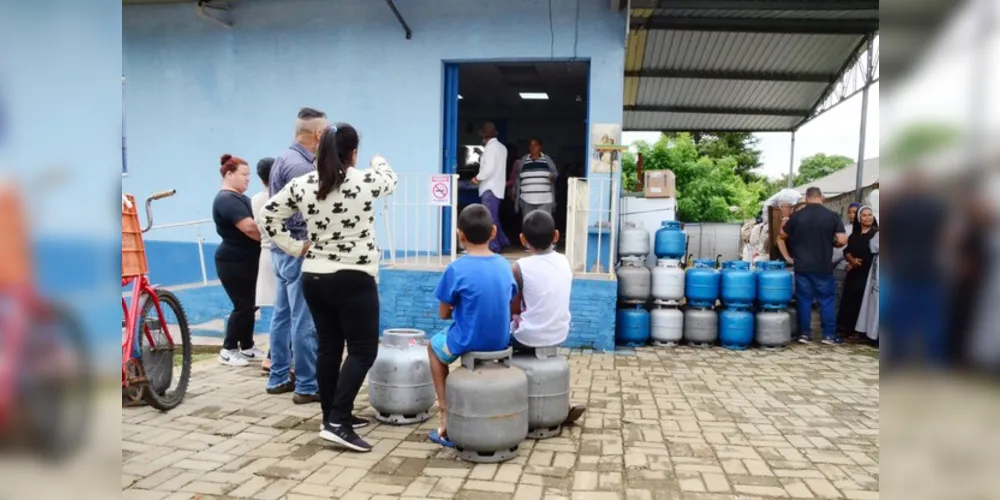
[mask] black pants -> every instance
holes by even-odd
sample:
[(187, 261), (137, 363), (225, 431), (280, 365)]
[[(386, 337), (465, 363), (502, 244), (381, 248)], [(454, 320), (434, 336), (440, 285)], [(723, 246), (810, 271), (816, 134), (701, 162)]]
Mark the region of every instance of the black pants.
[[(324, 422), (350, 426), (354, 401), (377, 355), (379, 335), (379, 297), (376, 283), (372, 275), (359, 271), (340, 271), (330, 274), (303, 273), (303, 294), (315, 323), (318, 338), (317, 379)], [(345, 342), (348, 354), (341, 367)]]
[(255, 301), (256, 285), (258, 270), (258, 263), (257, 259), (235, 260), (219, 260), (217, 257), (215, 262), (217, 273), (222, 285), (233, 305), (233, 309), (227, 321), (225, 337), (223, 344), (223, 349), (251, 349), (254, 345)]

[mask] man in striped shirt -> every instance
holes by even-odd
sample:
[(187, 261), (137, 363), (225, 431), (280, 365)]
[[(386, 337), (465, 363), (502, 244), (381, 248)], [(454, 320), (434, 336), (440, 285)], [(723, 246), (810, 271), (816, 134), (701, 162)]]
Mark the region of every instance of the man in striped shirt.
[(557, 168), (553, 160), (542, 152), (542, 143), (540, 139), (532, 138), (529, 143), (529, 149), (530, 153), (522, 158), (513, 166), (508, 186), (514, 188), (514, 198), (516, 202), (516, 210), (524, 217), (534, 210), (539, 209), (553, 215), (555, 211), (555, 183), (558, 173)]

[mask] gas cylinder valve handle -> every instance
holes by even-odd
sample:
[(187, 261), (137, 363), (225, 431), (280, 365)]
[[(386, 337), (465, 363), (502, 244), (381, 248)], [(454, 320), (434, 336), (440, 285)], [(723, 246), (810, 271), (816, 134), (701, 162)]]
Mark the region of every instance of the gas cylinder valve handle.
[(461, 356), (461, 362), (462, 366), (469, 370), (473, 370), (477, 364), (477, 361), (497, 361), (506, 366), (510, 366), (510, 360), (513, 350), (509, 347), (502, 351), (487, 352), (477, 351), (469, 352)]

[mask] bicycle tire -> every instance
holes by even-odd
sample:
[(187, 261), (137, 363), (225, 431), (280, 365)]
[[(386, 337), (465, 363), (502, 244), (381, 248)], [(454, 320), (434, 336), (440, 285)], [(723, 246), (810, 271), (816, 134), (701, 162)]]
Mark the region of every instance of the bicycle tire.
[[(58, 387), (44, 387), (41, 393), (29, 394), (28, 397), (41, 397), (46, 400), (41, 404), (58, 405), (45, 407), (32, 417), (33, 424), (31, 440), (44, 457), (55, 459), (64, 459), (81, 447), (88, 433), (91, 414), (91, 399), (94, 386), (94, 377), (92, 361), (83, 329), (76, 316), (66, 309), (52, 304), (44, 317), (33, 319), (34, 324), (31, 331), (35, 333), (35, 340), (47, 340), (46, 331), (39, 328), (46, 323), (54, 325), (63, 333), (70, 349), (70, 354), (78, 361), (73, 365), (79, 369), (70, 376), (57, 381)], [(66, 413), (74, 408), (65, 401), (66, 396), (73, 396), (75, 392), (76, 397), (81, 397), (81, 412)], [(37, 410), (39, 405), (26, 402), (30, 406)]]
[[(192, 349), (190, 332), (186, 314), (178, 298), (172, 292), (162, 289), (154, 289), (162, 308), (171, 309), (177, 319), (178, 326), (177, 331), (171, 333), (174, 344), (174, 349), (181, 348), (182, 359), (177, 387), (174, 391), (161, 393), (152, 387), (148, 387), (143, 392), (143, 398), (152, 407), (161, 411), (169, 411), (181, 403), (185, 395), (190, 380), (192, 360)], [(151, 310), (155, 311), (155, 304), (153, 300), (146, 300), (140, 315), (140, 322)], [(140, 342), (146, 341), (143, 334), (139, 330)], [(149, 374), (145, 367), (145, 359), (143, 359), (144, 369), (148, 378)], [(163, 318), (158, 318), (161, 322)]]

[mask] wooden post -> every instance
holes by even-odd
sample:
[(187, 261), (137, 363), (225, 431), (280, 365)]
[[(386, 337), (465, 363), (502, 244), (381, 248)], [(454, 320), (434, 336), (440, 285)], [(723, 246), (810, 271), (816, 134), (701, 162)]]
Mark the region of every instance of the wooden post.
[(643, 157), (642, 153), (637, 153), (637, 177), (636, 192), (644, 192), (644, 166)]
[(782, 258), (780, 251), (777, 246), (778, 235), (780, 231), (782, 217), (781, 208), (777, 206), (768, 207), (769, 235), (770, 249), (769, 253), (770, 260), (781, 260)]

